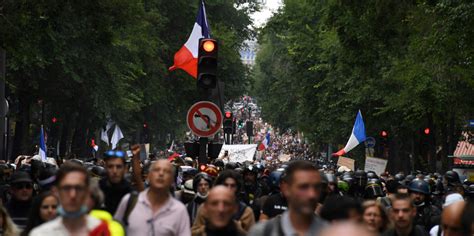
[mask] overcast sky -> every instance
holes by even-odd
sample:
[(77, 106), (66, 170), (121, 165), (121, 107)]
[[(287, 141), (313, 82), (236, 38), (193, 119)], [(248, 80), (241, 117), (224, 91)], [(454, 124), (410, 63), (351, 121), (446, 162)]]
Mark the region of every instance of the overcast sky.
[(251, 16), (254, 19), (255, 25), (259, 27), (263, 25), (272, 15), (278, 8), (278, 7), (282, 5), (282, 0), (263, 0), (266, 1), (265, 5), (263, 6), (261, 11), (257, 12)]

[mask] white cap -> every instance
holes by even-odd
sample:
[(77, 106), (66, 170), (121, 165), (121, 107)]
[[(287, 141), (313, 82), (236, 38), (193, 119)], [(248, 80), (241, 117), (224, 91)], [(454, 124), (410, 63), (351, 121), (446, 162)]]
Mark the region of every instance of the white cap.
[(443, 208), (444, 208), (452, 204), (460, 201), (464, 201), (464, 200), (461, 194), (457, 193), (453, 193), (451, 194), (450, 194), (446, 196), (445, 203), (443, 204)]

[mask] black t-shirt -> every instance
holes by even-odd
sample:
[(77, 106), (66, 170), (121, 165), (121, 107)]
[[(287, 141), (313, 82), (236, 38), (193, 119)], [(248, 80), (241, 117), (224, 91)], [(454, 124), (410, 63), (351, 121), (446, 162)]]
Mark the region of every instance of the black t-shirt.
[(100, 188), (103, 192), (105, 197), (104, 201), (105, 209), (108, 212), (113, 215), (118, 207), (122, 198), (127, 194), (133, 191), (133, 189), (131, 185), (128, 181), (124, 180), (119, 184), (112, 184), (106, 179), (108, 178), (104, 178), (99, 181), (99, 184)]
[(288, 205), (286, 200), (281, 193), (280, 193), (269, 196), (263, 205), (262, 209), (262, 213), (266, 215), (270, 218), (272, 218), (283, 213), (283, 212), (287, 210)]

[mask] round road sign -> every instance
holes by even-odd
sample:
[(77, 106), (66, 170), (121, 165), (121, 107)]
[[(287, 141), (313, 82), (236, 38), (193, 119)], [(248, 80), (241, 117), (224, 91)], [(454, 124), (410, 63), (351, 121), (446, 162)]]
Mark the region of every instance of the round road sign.
[(211, 102), (205, 101), (195, 103), (188, 111), (187, 116), (187, 124), (194, 134), (201, 137), (211, 137), (218, 132), (221, 127), (223, 119), (222, 114), (218, 106)]
[(371, 137), (367, 137), (365, 141), (365, 143), (366, 147), (371, 148), (373, 148), (375, 146), (376, 142), (375, 138)]

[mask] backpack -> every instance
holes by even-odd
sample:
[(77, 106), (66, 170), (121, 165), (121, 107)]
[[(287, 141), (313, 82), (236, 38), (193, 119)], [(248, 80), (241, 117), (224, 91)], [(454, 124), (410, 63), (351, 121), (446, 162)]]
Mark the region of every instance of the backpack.
[(125, 227), (128, 227), (129, 222), (128, 221), (129, 216), (133, 210), (138, 200), (138, 195), (140, 194), (136, 191), (132, 191), (130, 194), (130, 196), (127, 202), (126, 208), (122, 221)]

